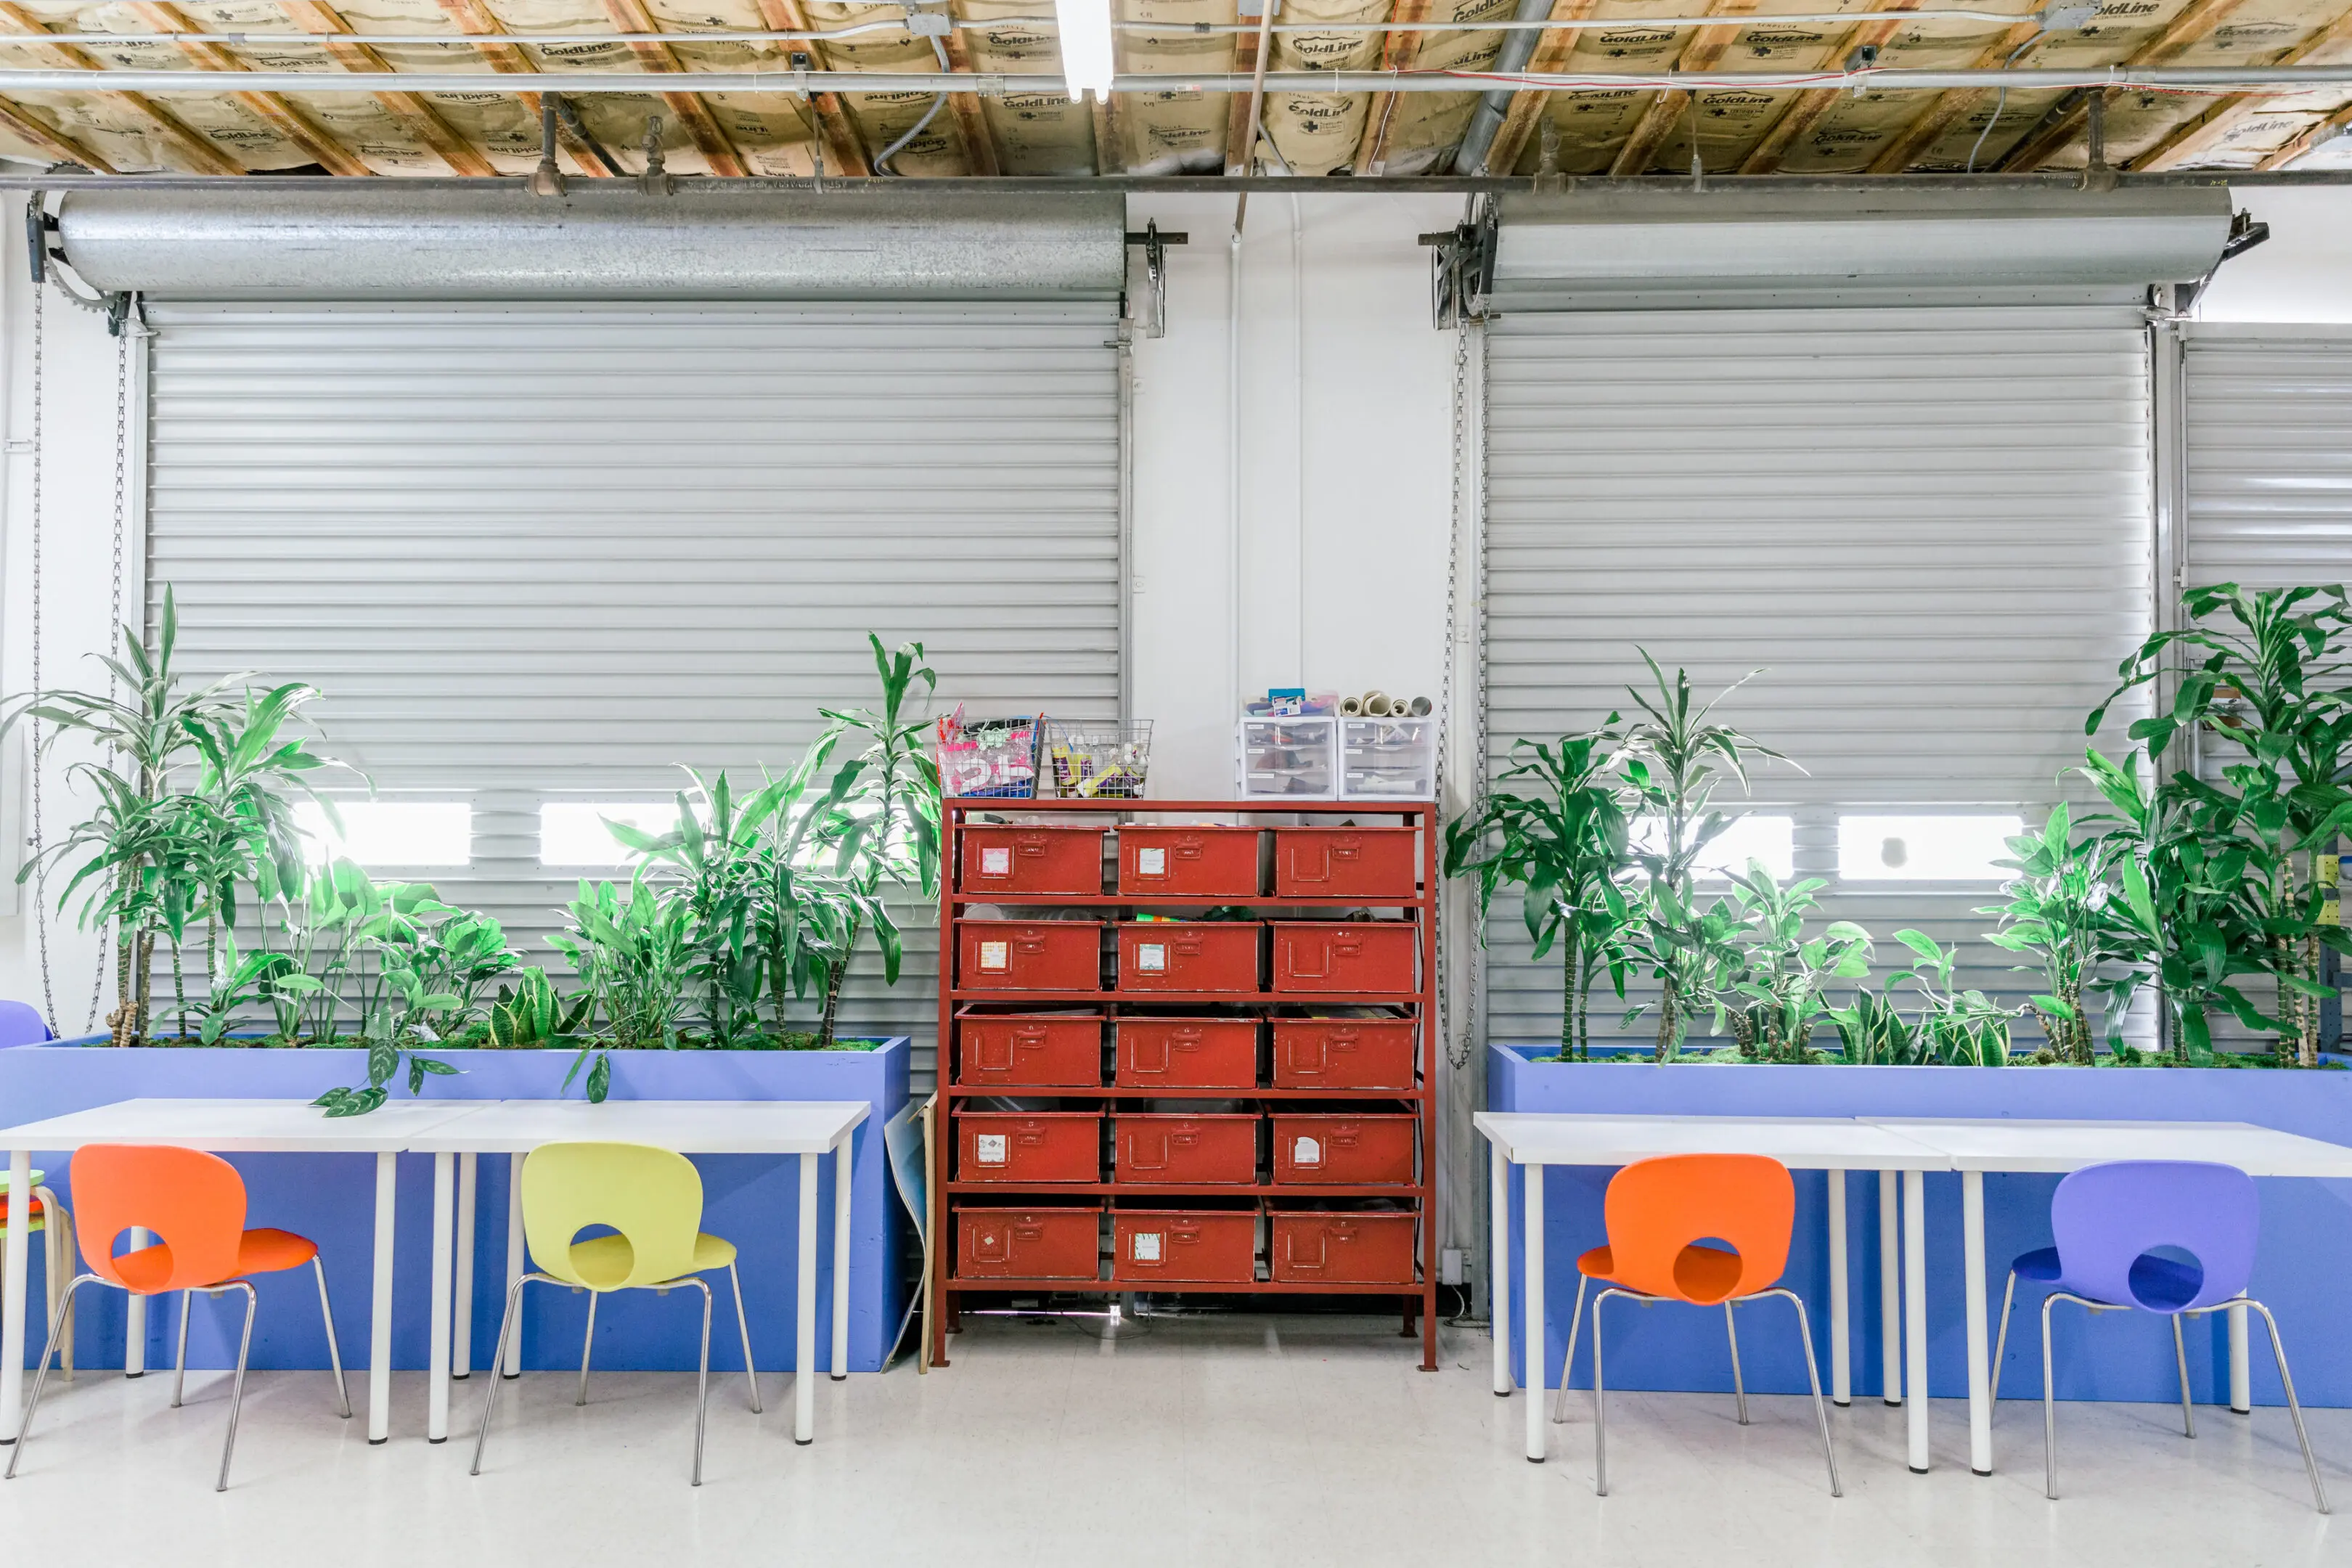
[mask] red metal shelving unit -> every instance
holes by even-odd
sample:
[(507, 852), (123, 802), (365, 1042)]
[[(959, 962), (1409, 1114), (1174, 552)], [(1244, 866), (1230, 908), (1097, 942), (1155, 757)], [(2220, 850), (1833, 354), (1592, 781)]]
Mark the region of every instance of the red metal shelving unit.
[[(1402, 1299), (1407, 1332), (1418, 1319), (1424, 1370), (1435, 1371), (1437, 1241), (1434, 1224), (1437, 819), (1432, 802), (1067, 800), (950, 797), (944, 802), (939, 1061), (946, 1116), (932, 1192), (934, 1364), (943, 1365), (959, 1298), (967, 1293), (1312, 1295)], [(1370, 1185), (1275, 1181), (1270, 1148), (1254, 1182), (1212, 1184), (1116, 1180), (1109, 1135), (1101, 1136), (1100, 1181), (1056, 1182), (977, 1179), (961, 1168), (963, 1117), (1094, 1111), (1107, 1124), (1140, 1100), (1160, 1101), (1159, 1114), (1174, 1114), (1172, 1101), (1249, 1107), (1271, 1139), (1274, 1115), (1412, 1116), (1417, 1161), (1409, 1181)], [(1104, 876), (1114, 891), (1032, 893), (1005, 883), (1019, 877), (1004, 827), (1101, 828), (1111, 849), (1122, 826), (1160, 828), (1206, 818), (1261, 835), (1337, 829), (1342, 817), (1415, 831), (1412, 887), (1394, 886), (1395, 897), (1276, 895), (1268, 874), (1252, 897), (1115, 891), (1122, 856), (1107, 854)], [(1264, 961), (1279, 944), (1265, 931), (1256, 991), (1119, 990), (1118, 932), (1122, 920), (1165, 910), (1250, 910), (1263, 929), (1282, 921), (1327, 922), (1346, 910), (1412, 929), (1417, 971), (1381, 991), (1280, 991)], [(1313, 1016), (1333, 1006), (1369, 1007), (1415, 1025), (1413, 1084), (1376, 1089), (1274, 1088), (1269, 1054), (1254, 1087), (1122, 1087), (1115, 1084), (1116, 1031), (1120, 1018), (1184, 1016), (1251, 1020), (1269, 1048), (1272, 1019)], [(1096, 1279), (966, 1275), (958, 1258), (961, 1211), (1044, 1207), (1093, 1211), (1108, 1238), (1122, 1199), (1139, 1200), (1125, 1208), (1164, 1210), (1203, 1200), (1202, 1212), (1231, 1214), (1246, 1202), (1265, 1244), (1248, 1281), (1124, 1278), (1115, 1253), (1101, 1259)], [(1406, 1213), (1417, 1222), (1413, 1279), (1276, 1279), (1274, 1215), (1318, 1215), (1318, 1205), (1363, 1199), (1390, 1199), (1397, 1210), (1329, 1209), (1339, 1218)], [(971, 1018), (1081, 1010), (1101, 1029), (1103, 1063), (1097, 1085), (966, 1082), (963, 1022)], [(1098, 988), (1016, 989), (963, 971), (967, 941), (990, 942), (989, 925), (1036, 925), (1058, 913), (1101, 923)], [(989, 858), (965, 876), (967, 832), (982, 827)], [(971, 914), (982, 905), (1009, 911), (1001, 921)], [(990, 1109), (988, 1100), (1019, 1100), (1024, 1111)], [(1066, 858), (1049, 876), (1067, 886)], [(1036, 855), (1066, 856), (1040, 843)], [(1001, 947), (982, 962), (1003, 963)]]

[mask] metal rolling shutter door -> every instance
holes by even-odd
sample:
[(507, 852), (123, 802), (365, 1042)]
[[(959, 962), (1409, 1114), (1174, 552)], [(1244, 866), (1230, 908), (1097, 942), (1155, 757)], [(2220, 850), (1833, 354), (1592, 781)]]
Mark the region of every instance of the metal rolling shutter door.
[[(1114, 302), (866, 305), (156, 305), (152, 371), (150, 614), (173, 584), (191, 673), (251, 668), (320, 685), (330, 751), (367, 771), (383, 795), (473, 802), (474, 860), (461, 872), (423, 872), (451, 900), (498, 914), (530, 963), (556, 960), (544, 940), (572, 882), (539, 866), (537, 807), (548, 798), (666, 799), (683, 781), (677, 763), (748, 779), (790, 763), (819, 727), (818, 705), (869, 704), (877, 690), (865, 634), (926, 642), (944, 706), (1115, 718), (1119, 692), (1119, 430)], [(898, 987), (860, 972), (843, 1005), (846, 1030), (914, 1033), (928, 1049), (935, 1018), (936, 934), (919, 910)]]
[[(1500, 771), (1512, 740), (1596, 726), (1643, 673), (1633, 645), (1689, 668), (1705, 695), (1761, 666), (1723, 716), (1810, 770), (1769, 767), (1756, 781), (1753, 805), (1794, 815), (1797, 872), (1835, 878), (1838, 810), (2046, 806), (2082, 744), (2081, 721), (2149, 626), (2148, 381), (2142, 312), (2129, 305), (2070, 304), (1558, 312), (1507, 315), (1489, 324), (1486, 359), (1489, 769)], [(1831, 913), (1862, 921), (1883, 943), (1903, 924), (1969, 944), (1966, 983), (2023, 994), (2006, 955), (1978, 941), (1989, 886), (1881, 885), (1825, 891)], [(1517, 911), (1498, 907), (1492, 926), (1487, 1037), (1516, 1042), (1557, 1037), (1558, 972), (1528, 963)], [(1595, 1041), (1617, 1038), (1612, 1024), (1605, 983), (1596, 1002)]]
[(2255, 587), (2341, 584), (2352, 578), (2352, 329), (2192, 325), (2185, 333), (2188, 586), (2235, 582)]

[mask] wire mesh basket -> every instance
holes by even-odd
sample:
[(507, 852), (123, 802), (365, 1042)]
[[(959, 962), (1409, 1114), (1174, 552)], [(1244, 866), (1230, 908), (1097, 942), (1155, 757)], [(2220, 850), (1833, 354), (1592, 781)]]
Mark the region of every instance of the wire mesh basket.
[(948, 736), (934, 735), (932, 749), (944, 796), (1034, 799), (1037, 795), (1042, 717), (1024, 716), (997, 720), (961, 720), (960, 709), (952, 726), (942, 721)]
[(1039, 771), (1040, 794), (1066, 799), (1140, 799), (1145, 794), (1151, 743), (1151, 721), (1049, 721), (1045, 722), (1045, 753)]

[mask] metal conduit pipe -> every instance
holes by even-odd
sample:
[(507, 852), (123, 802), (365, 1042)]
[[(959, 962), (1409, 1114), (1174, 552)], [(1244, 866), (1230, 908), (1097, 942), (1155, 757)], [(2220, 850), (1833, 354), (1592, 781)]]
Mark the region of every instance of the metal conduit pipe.
[[(1454, 156), (1453, 172), (1466, 174), (1484, 174), (1488, 152), (1503, 123), (1515, 91), (1511, 89), (1496, 89), (1482, 96)], [(1494, 65), (1496, 72), (1506, 74), (1522, 71), (1540, 41), (1538, 32), (1516, 33), (1507, 38)], [(1522, 22), (1549, 16), (1550, 0), (1521, 0), (1515, 20)]]
[[(1531, 190), (1528, 177), (1431, 175), (1318, 177), (1118, 174), (1078, 177), (1013, 176), (925, 182), (926, 194), (944, 202), (981, 205), (1037, 196), (1138, 193), (1233, 195), (1239, 192), (1413, 195), (1511, 194)], [(428, 193), (467, 192), (477, 197), (527, 187), (529, 176), (425, 176), (368, 181), (328, 175), (111, 175), (43, 173), (0, 174), (0, 191), (214, 194), (249, 191), (265, 184), (271, 195), (287, 199), (361, 197), (391, 206)], [(1555, 196), (1656, 191), (1700, 202), (1734, 191), (1878, 196), (1898, 192), (2074, 191), (2084, 184), (2082, 172), (1892, 175), (1709, 175), (1702, 192), (1685, 174), (1615, 178), (1601, 175), (1560, 176)], [(2352, 169), (2255, 171), (2206, 169), (2139, 174), (2115, 174), (2116, 189), (2330, 187), (2352, 184)], [(678, 181), (678, 194), (723, 201), (784, 194), (855, 195), (903, 181), (833, 175), (819, 181), (804, 176), (695, 176)]]

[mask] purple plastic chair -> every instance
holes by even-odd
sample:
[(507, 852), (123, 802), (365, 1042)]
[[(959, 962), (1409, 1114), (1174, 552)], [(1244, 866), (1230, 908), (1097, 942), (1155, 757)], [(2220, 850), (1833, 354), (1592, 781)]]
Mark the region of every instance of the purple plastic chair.
[(0, 1047), (43, 1043), (53, 1037), (38, 1010), (28, 1004), (0, 999)]
[[(2246, 1297), (2259, 1237), (2259, 1200), (2253, 1179), (2233, 1166), (2199, 1162), (2124, 1161), (2086, 1166), (2064, 1177), (2053, 1196), (2050, 1219), (2056, 1246), (2023, 1253), (2012, 1265), (2006, 1286), (1993, 1368), (1993, 1396), (1997, 1400), (2015, 1285), (2020, 1278), (2053, 1286), (2042, 1310), (2045, 1421), (2045, 1493), (2054, 1500), (2055, 1422), (2050, 1309), (2063, 1299), (2095, 1310), (2117, 1309), (2159, 1312), (2171, 1320), (2186, 1436), (2196, 1436), (2180, 1319), (2242, 1306), (2260, 1313), (2264, 1320), (2319, 1512), (2329, 1511), (2274, 1320), (2265, 1306)], [(2185, 1263), (2156, 1255), (2158, 1247), (2186, 1251), (2195, 1261)]]

